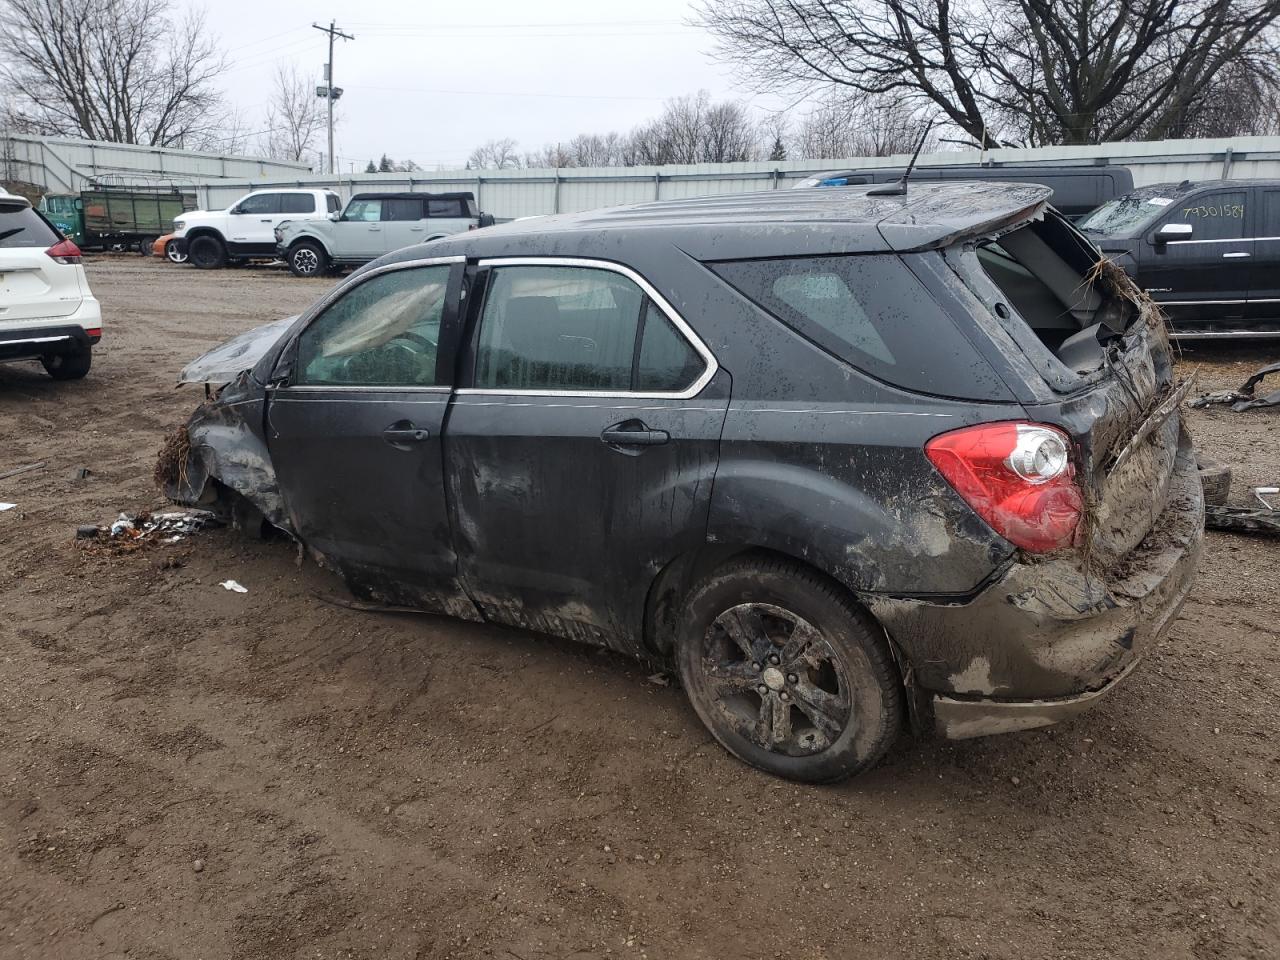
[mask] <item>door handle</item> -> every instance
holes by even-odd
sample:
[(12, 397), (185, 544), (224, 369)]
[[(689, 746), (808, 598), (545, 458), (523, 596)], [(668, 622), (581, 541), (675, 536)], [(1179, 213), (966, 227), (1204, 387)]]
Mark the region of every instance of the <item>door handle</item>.
[(416, 427), (409, 421), (402, 420), (392, 424), (381, 432), (384, 440), (394, 446), (399, 446), (426, 441), (430, 438), (430, 430)]
[(1248, 252), (1231, 252), (1223, 254), (1223, 259), (1237, 259), (1248, 258), (1252, 255)]
[(671, 437), (667, 431), (651, 429), (641, 422), (635, 420), (607, 427), (601, 432), (601, 439), (604, 443), (617, 446), (653, 446), (667, 443)]
[(382, 228), (378, 227), (370, 227), (370, 232), (380, 232)]
[(273, 222), (271, 218), (263, 218), (259, 221), (265, 223), (269, 223)]

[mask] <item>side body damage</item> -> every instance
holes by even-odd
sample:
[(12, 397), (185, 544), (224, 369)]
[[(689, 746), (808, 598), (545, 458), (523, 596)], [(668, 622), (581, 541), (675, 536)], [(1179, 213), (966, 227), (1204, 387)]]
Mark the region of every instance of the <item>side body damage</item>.
[[(788, 558), (836, 582), (879, 620), (913, 698), (945, 736), (962, 737), (1042, 725), (1076, 712), (1116, 684), (1179, 611), (1201, 553), (1203, 505), (1193, 452), (1180, 422), (1168, 346), (1156, 312), (1123, 278), (1096, 271), (1097, 253), (1032, 193), (977, 225), (968, 206), (928, 227), (924, 248), (910, 223), (852, 239), (849, 231), (750, 226), (724, 234), (719, 222), (660, 230), (533, 232), (525, 225), (434, 244), (432, 270), (452, 270), (435, 382), (414, 392), (381, 387), (375, 399), (309, 384), (290, 391), (288, 345), (311, 320), (365, 277), (416, 265), (408, 251), (365, 268), (266, 346), (252, 337), (235, 355), (255, 368), (239, 375), (192, 418), (185, 475), (167, 489), (178, 500), (207, 503), (211, 478), (241, 496), (341, 574), (358, 594), (390, 603), (528, 627), (642, 656), (669, 658), (685, 596), (718, 566), (743, 553)], [(683, 396), (481, 389), (474, 381), (474, 336), (484, 302), (487, 264), (556, 260), (582, 267), (607, 239), (612, 253), (693, 325), (715, 362), (706, 381)], [(1012, 423), (1049, 425), (1070, 440), (1069, 462), (1084, 505), (1074, 543), (1053, 552), (1029, 552), (999, 534), (938, 470), (925, 450), (941, 434)], [(897, 364), (874, 376), (781, 318), (752, 274), (776, 269), (779, 243), (801, 268), (783, 280), (825, 298), (837, 279), (872, 270), (896, 299), (875, 312), (903, 324), (927, 317), (932, 336), (888, 337)], [(635, 447), (621, 427), (655, 442)]]

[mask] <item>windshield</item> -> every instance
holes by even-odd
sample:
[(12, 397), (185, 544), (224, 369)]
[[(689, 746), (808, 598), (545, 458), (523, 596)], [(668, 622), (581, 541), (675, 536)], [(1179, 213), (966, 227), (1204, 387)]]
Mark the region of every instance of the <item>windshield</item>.
[(1171, 198), (1149, 193), (1128, 195), (1108, 201), (1075, 223), (1077, 228), (1089, 233), (1105, 236), (1116, 236), (1129, 235), (1140, 230), (1153, 220), (1172, 202)]

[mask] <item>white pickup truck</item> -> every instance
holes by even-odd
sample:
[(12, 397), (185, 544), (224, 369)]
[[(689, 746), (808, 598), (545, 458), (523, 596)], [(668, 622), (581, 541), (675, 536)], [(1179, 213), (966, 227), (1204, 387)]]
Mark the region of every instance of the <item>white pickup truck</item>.
[(285, 221), (324, 220), (342, 209), (341, 201), (337, 193), (324, 189), (272, 189), (253, 192), (241, 198), (226, 210), (187, 212), (174, 219), (174, 234), (180, 249), (185, 249), (191, 264), (202, 269), (214, 269), (226, 265), (228, 261), (257, 257), (276, 258), (276, 227)]
[(320, 276), (334, 266), (355, 266), (369, 262), (389, 252), (493, 223), (493, 217), (479, 212), (473, 194), (469, 192), (436, 193), (403, 192), (399, 193), (361, 193), (353, 196), (342, 213), (323, 219), (288, 219), (275, 229), (276, 251), (298, 277)]

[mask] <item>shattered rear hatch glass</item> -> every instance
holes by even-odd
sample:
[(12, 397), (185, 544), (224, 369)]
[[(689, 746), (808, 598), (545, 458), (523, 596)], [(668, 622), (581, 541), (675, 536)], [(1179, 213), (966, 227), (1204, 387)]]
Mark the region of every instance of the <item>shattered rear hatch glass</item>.
[(1033, 420), (1062, 426), (1076, 440), (1077, 474), (1087, 501), (1082, 547), (1093, 569), (1117, 569), (1123, 559), (1158, 528), (1166, 512), (1187, 498), (1174, 474), (1195, 466), (1177, 408), (1186, 388), (1175, 386), (1168, 336), (1159, 309), (1066, 220), (1049, 209), (1040, 216), (949, 250), (946, 258), (979, 302), (978, 320), (1017, 373), (1015, 392)]

